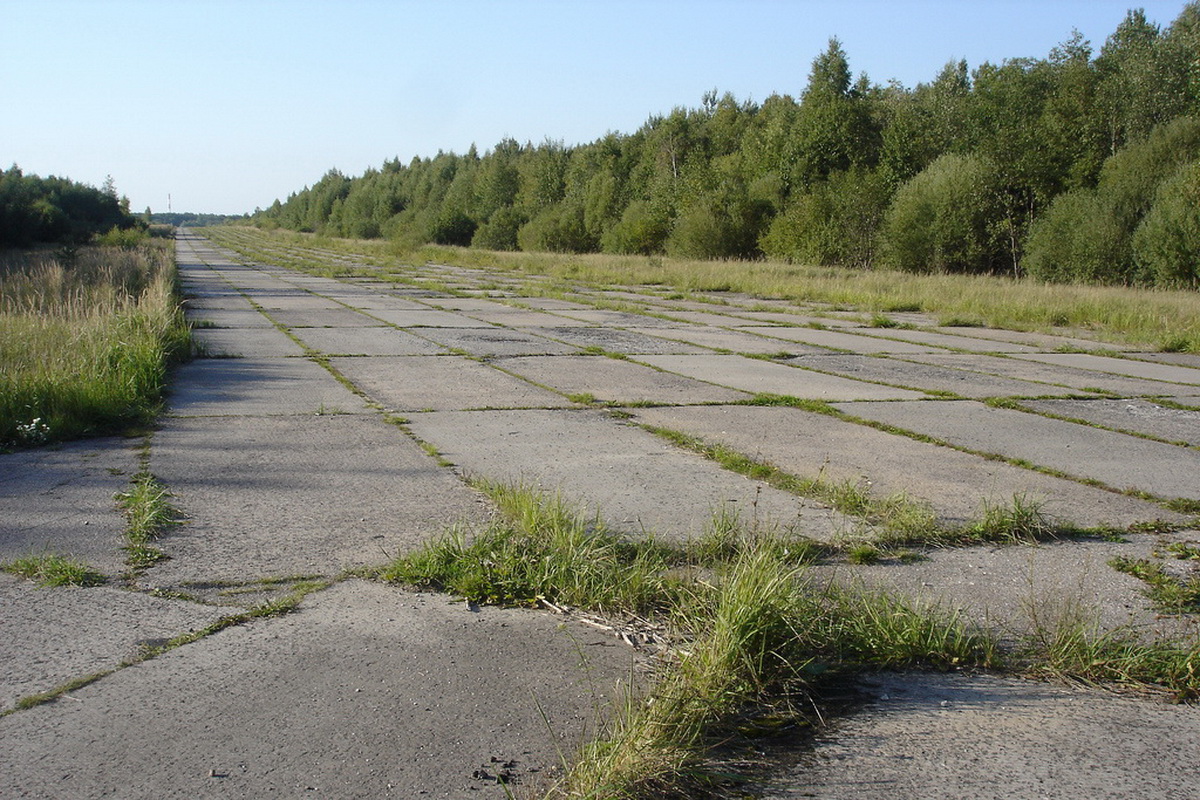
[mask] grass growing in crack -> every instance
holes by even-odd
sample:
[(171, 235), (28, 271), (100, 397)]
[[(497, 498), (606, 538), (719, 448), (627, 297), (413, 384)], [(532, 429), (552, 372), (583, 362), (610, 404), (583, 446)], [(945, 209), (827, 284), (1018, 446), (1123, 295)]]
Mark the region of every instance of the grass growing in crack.
[(651, 541), (631, 542), (607, 531), (597, 519), (588, 518), (568, 508), (559, 497), (546, 498), (528, 489), (481, 482), (476, 485), (491, 496), (505, 517), (469, 539), (462, 529), (454, 529), (444, 538), (411, 555), (396, 560), (381, 572), (382, 579), (457, 593), (474, 602), (510, 605), (535, 605), (541, 598), (556, 604), (647, 613), (671, 594), (672, 579), (666, 574), (670, 567), (683, 561), (681, 553)]
[(970, 539), (993, 542), (1030, 543), (1058, 537), (1056, 525), (1043, 513), (1044, 503), (1023, 493), (1015, 493), (1010, 503), (999, 503), (984, 499), (981, 517), (969, 525), (964, 532)]
[(1200, 612), (1200, 577), (1194, 575), (1178, 578), (1168, 573), (1163, 564), (1146, 559), (1135, 559), (1118, 555), (1107, 563), (1118, 571), (1139, 579), (1146, 585), (1143, 592), (1155, 605), (1160, 610), (1172, 614)]
[(1171, 693), (1179, 702), (1200, 699), (1200, 640), (1181, 642), (1162, 640), (1147, 642), (1130, 629), (1103, 630), (1096, 616), (1077, 604), (1068, 604), (1048, 620), (1035, 614), (1034, 633), (1021, 657), (1027, 665), (1027, 672), (1095, 684), (1122, 685), (1137, 689), (1156, 689)]
[(744, 528), (732, 514), (717, 514), (703, 536), (689, 545), (672, 547), (651, 541), (629, 542), (608, 532), (600, 520), (571, 510), (560, 499), (525, 488), (479, 483), (497, 504), (503, 518), (469, 541), (461, 530), (393, 563), (380, 573), (384, 579), (457, 592), (477, 601), (527, 605), (540, 599), (606, 613), (629, 611), (652, 616), (673, 628), (677, 643), (671, 668), (647, 697), (630, 699), (601, 738), (589, 744), (550, 796), (565, 798), (697, 797), (716, 793), (731, 782), (728, 766), (713, 758), (714, 747), (740, 736), (746, 718), (770, 707), (773, 715), (799, 716), (791, 702), (821, 679), (862, 669), (921, 665), (938, 668), (992, 664), (996, 653), (992, 639), (933, 609), (915, 607), (885, 596), (808, 583), (803, 562), (813, 556), (812, 543), (782, 534)]
[(171, 496), (166, 487), (144, 469), (132, 478), (130, 490), (114, 495), (118, 505), (124, 510), (127, 522), (124, 534), (127, 563), (132, 567), (143, 568), (165, 558), (165, 554), (151, 544), (159, 536), (170, 527), (180, 524), (180, 513), (171, 503)]
[(47, 553), (25, 557), (0, 565), (0, 569), (36, 581), (43, 587), (79, 586), (84, 587), (97, 585), (104, 583), (106, 579), (104, 575), (92, 569), (84, 562), (59, 555)]

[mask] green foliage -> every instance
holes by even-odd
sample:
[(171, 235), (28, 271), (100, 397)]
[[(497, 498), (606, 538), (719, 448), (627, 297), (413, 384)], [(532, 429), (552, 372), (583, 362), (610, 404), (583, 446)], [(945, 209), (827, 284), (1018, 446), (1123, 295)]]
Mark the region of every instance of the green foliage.
[[(1179, 176), (1183, 167), (1200, 156), (1200, 117), (1182, 117), (1155, 129), (1146, 140), (1136, 142), (1105, 161), (1095, 189), (1078, 189), (1058, 196), (1045, 214), (1031, 229), (1026, 266), (1031, 275), (1045, 280), (1135, 283), (1159, 280), (1169, 284), (1189, 281), (1186, 264), (1177, 266), (1181, 251), (1187, 253), (1187, 196), (1187, 179)], [(1139, 226), (1160, 198), (1159, 187), (1171, 183), (1161, 196), (1163, 204), (1135, 254), (1134, 238)]]
[(110, 181), (101, 189), (52, 176), (45, 178), (25, 174), (14, 164), (8, 171), (0, 170), (0, 249), (10, 247), (26, 247), (36, 243), (68, 243), (81, 244), (106, 231), (144, 228), (145, 224), (128, 213), (128, 201), (118, 198)]
[(793, 198), (785, 212), (775, 217), (769, 229), (760, 240), (763, 252), (770, 257), (800, 263), (868, 267), (874, 263), (878, 232), (891, 197), (891, 189), (880, 172), (858, 169), (833, 173), (827, 181), (812, 184), (808, 191)]
[(946, 154), (938, 158), (927, 168), (899, 188), (885, 216), (881, 233), (882, 260), (891, 266), (910, 272), (993, 272), (1004, 264), (1003, 255), (989, 230), (989, 222), (996, 213), (991, 188), (992, 169), (980, 157)]
[(1160, 285), (1200, 286), (1200, 160), (1196, 160), (1160, 185), (1153, 205), (1134, 234), (1133, 243), (1134, 256), (1138, 264)]

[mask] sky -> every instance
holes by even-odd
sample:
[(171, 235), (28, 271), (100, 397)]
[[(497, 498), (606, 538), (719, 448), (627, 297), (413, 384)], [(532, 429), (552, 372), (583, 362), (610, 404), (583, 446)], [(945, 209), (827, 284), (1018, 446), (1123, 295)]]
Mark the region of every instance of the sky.
[(435, 156), (439, 151), (487, 150), (506, 137), (536, 143), (549, 139), (570, 145), (591, 142), (611, 131), (629, 133), (677, 106), (696, 108), (709, 89), (759, 103), (772, 94), (802, 94), (813, 59), (839, 37), (854, 72), (882, 85), (893, 79), (908, 87), (931, 80), (949, 60), (966, 59), (970, 67), (1020, 57), (1044, 57), (1077, 28), (1098, 50), (1132, 7), (1143, 7), (1150, 19), (1166, 27), (1180, 14), (1185, 0), (1129, 2), (1099, 0), (398, 0), (0, 0), (0, 170), (16, 163), (26, 174), (57, 175), (100, 187), (108, 175), (135, 210), (241, 214), (268, 205), (315, 182), (332, 167), (354, 176), (389, 159)]

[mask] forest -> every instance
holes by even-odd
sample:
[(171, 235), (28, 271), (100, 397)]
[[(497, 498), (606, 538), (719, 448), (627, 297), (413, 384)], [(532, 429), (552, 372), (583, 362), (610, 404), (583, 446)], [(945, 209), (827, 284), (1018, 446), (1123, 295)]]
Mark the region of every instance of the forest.
[(9, 170), (0, 170), (0, 248), (27, 247), (36, 244), (82, 244), (96, 237), (108, 236), (114, 244), (124, 243), (124, 232), (139, 231), (145, 229), (145, 223), (130, 214), (128, 199), (119, 196), (110, 177), (100, 189), (65, 178), (27, 175), (14, 164)]
[(912, 88), (853, 75), (848, 55), (836, 38), (815, 58), (800, 98), (775, 93), (759, 104), (710, 90), (697, 108), (679, 108), (651, 118), (634, 133), (612, 132), (589, 144), (499, 142), (488, 151), (391, 160), (354, 178), (332, 169), (314, 184), (253, 215), (254, 224), (339, 237), (392, 239), (407, 248), (430, 243), (500, 250), (653, 254), (706, 259), (774, 259), (798, 263), (945, 273), (985, 273), (1054, 281), (1200, 288), (1200, 5), (1194, 0), (1165, 28), (1150, 22), (1141, 10), (1130, 11), (1097, 52), (1077, 31), (1043, 58), (1015, 58), (970, 69), (965, 61), (951, 61), (930, 81)]

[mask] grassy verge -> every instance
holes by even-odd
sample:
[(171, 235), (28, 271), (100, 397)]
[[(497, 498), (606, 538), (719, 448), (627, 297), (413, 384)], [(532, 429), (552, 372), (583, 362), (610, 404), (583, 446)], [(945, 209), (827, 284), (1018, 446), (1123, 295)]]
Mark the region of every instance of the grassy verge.
[(651, 286), (683, 293), (737, 292), (759, 298), (781, 299), (875, 312), (920, 311), (936, 316), (942, 324), (987, 326), (1017, 330), (1047, 331), (1064, 328), (1088, 332), (1102, 339), (1165, 350), (1200, 352), (1200, 295), (1194, 292), (1099, 286), (1049, 284), (991, 276), (917, 275), (888, 271), (815, 267), (769, 262), (724, 262), (692, 261), (662, 257), (492, 252), (465, 248), (425, 247), (413, 252), (401, 252), (388, 242), (328, 239), (282, 231), (266, 232), (248, 228), (206, 230), (206, 234), (253, 257), (331, 274), (355, 274), (356, 268), (332, 256), (350, 257), (367, 265), (366, 272), (377, 276), (388, 269), (401, 269), (403, 264), (429, 262), (503, 271), (597, 285)]
[(173, 242), (153, 240), (133, 248), (89, 247), (70, 253), (31, 252), (7, 253), (0, 260), (0, 448), (32, 446), (94, 433), (114, 432), (149, 420), (160, 403), (169, 362), (188, 353), (188, 332), (177, 301)]

